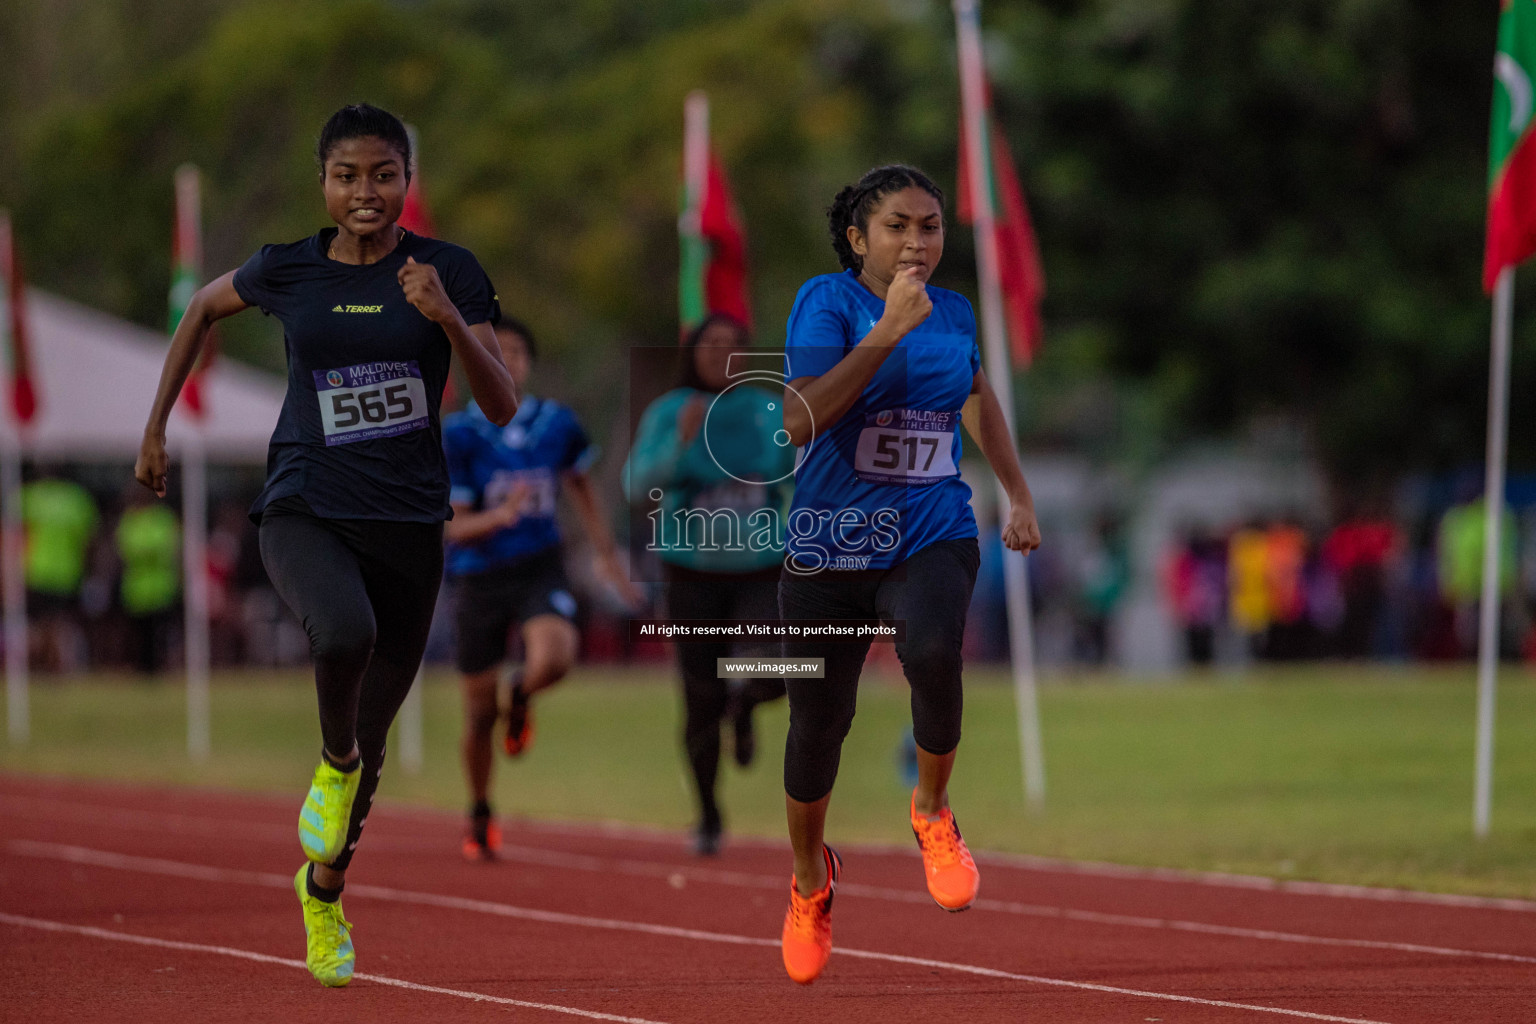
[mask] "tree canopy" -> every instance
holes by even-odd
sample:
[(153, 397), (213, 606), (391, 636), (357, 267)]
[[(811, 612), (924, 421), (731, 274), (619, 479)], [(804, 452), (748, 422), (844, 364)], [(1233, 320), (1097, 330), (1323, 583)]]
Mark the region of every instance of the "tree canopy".
[[(322, 121), (341, 104), (366, 99), (394, 110), (419, 129), (423, 183), (441, 234), (474, 250), (499, 286), (504, 304), (541, 332), (549, 368), (580, 412), (603, 420), (619, 405), (624, 383), (610, 370), (628, 344), (668, 344), (676, 335), (677, 211), (684, 95), (698, 87), (711, 94), (714, 139), (746, 222), (758, 337), (777, 345), (795, 288), (808, 276), (836, 269), (821, 213), (837, 188), (877, 162), (911, 161), (953, 186), (958, 99), (949, 4), (919, 0), (679, 0), (663, 4), (594, 0), (546, 6), (474, 0), (347, 0), (343, 3), (36, 0), (0, 12), (0, 35), (21, 58), (0, 70), (0, 116), (18, 129), (0, 137), (0, 201), (11, 207), (35, 282), (152, 326), (164, 323), (174, 167), (188, 159), (204, 168), (207, 272), (234, 268), (261, 243), (301, 237), (324, 225), (312, 147)], [(1495, 11), (1423, 0), (1048, 0), (983, 8), (995, 108), (1029, 194), (1048, 280), (1045, 349), (1018, 385), (1027, 445), (1083, 449), (1107, 459), (1151, 459), (1185, 438), (1242, 430), (1258, 416), (1295, 422), (1342, 480), (1479, 459), (1486, 391), (1488, 307), (1479, 285)], [(1517, 302), (1513, 451), (1517, 461), (1536, 462), (1536, 414), (1517, 399), (1536, 385), (1536, 296)], [(230, 321), (227, 349), (255, 363), (282, 364), (274, 326), (251, 314)], [(969, 232), (952, 223), (939, 283), (975, 295)]]

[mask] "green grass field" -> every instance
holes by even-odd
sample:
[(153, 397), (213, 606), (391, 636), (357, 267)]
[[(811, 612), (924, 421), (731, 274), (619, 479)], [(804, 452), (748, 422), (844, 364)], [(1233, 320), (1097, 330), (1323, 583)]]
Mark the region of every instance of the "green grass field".
[[(1053, 856), (1494, 895), (1536, 896), (1536, 684), (1521, 669), (1501, 677), (1493, 835), (1483, 843), (1471, 838), (1474, 670), (1324, 666), (1148, 683), (1095, 677), (1050, 681), (1042, 691), (1042, 712), (1049, 795), (1043, 814), (1025, 811), (1011, 693), (999, 671), (969, 672), (964, 741), (951, 793), (972, 846)], [(313, 691), (304, 675), (240, 672), (215, 679), (212, 762), (198, 769), (185, 756), (183, 691), (175, 680), (152, 686), (104, 676), (38, 683), (32, 689), (33, 741), (26, 748), (0, 747), (0, 771), (179, 783), (302, 794), (319, 746)], [(541, 818), (610, 819), (686, 828), (692, 813), (679, 742), (680, 699), (667, 671), (590, 667), (540, 697), (535, 745), (526, 758), (498, 763), (497, 809)], [(910, 841), (895, 752), (908, 719), (905, 684), (867, 672), (858, 717), (846, 746), (828, 831), (841, 839)], [(415, 778), (392, 766), (380, 791), (385, 798), (456, 809), (465, 804), (456, 753), (459, 713), (455, 679), (445, 672), (429, 675), (425, 698), (425, 769)], [(731, 832), (782, 835), (781, 756), (788, 709), (780, 702), (760, 710), (760, 761), (749, 771), (723, 767), (723, 803)]]

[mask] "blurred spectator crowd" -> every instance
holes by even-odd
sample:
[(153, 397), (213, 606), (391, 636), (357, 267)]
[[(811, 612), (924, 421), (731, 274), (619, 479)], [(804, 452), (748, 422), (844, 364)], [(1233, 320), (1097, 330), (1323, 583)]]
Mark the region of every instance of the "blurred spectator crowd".
[[(1190, 529), (1181, 536), (1163, 561), (1161, 588), (1180, 632), (1185, 660), (1197, 666), (1219, 660), (1225, 643), (1229, 657), (1271, 660), (1328, 659), (1454, 659), (1476, 654), (1486, 508), (1479, 498), (1458, 504), (1412, 530), (1384, 515), (1352, 515), (1323, 528), (1292, 518), (1249, 521), (1223, 531)], [(1501, 651), (1506, 658), (1536, 654), (1532, 613), (1536, 596), (1536, 509), (1520, 518), (1506, 508), (1501, 533), (1500, 582), (1502, 600)]]
[[(1137, 577), (1124, 523), (1107, 516), (1076, 532), (1061, 531), (1028, 562), (1037, 651), (1044, 664), (1097, 666), (1117, 663), (1116, 631), (1128, 597), (1137, 586), (1154, 588), (1177, 637), (1180, 661), (1195, 665), (1263, 660), (1344, 659), (1455, 659), (1475, 654), (1484, 526), (1483, 501), (1473, 498), (1407, 525), (1385, 514), (1353, 514), (1324, 525), (1294, 517), (1256, 518), (1219, 529), (1192, 526), (1179, 531), (1157, 560), (1156, 579)], [(156, 500), (134, 483), (113, 493), (87, 483), (41, 466), (22, 487), (30, 663), (45, 673), (128, 668), (152, 675), (181, 664), (183, 553), (177, 502)], [(243, 493), (215, 502), (207, 545), (212, 659), (216, 666), (292, 666), (308, 662), (308, 639), (268, 583)], [(1536, 659), (1536, 503), (1505, 511), (1500, 569), (1502, 655)], [(568, 557), (582, 601), (583, 658), (599, 661), (665, 659), (660, 643), (636, 646), (628, 632), (625, 611), (579, 571), (583, 559)], [(1001, 661), (1008, 653), (999, 543), (994, 530), (982, 530), (983, 559), (967, 641), (967, 658)], [(451, 659), (452, 638), (445, 593), (427, 656), (432, 662)]]

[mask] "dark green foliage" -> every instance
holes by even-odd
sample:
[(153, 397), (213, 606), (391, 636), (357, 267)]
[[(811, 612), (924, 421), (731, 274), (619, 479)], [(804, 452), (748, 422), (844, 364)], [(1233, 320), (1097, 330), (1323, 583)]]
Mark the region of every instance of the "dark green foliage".
[[(549, 339), (540, 374), (601, 426), (615, 415), (623, 346), (674, 339), (682, 97), (701, 86), (712, 96), (714, 136), (748, 226), (758, 336), (777, 344), (795, 289), (807, 276), (836, 269), (821, 214), (836, 189), (878, 162), (921, 165), (954, 195), (956, 92), (950, 5), (918, 0), (585, 0), (556, 6), (467, 0), (355, 0), (335, 5), (159, 0), (133, 5), (36, 0), (0, 13), (0, 32), (23, 57), (0, 71), (1, 156), (0, 201), (12, 205), (36, 282), (154, 326), (164, 322), (173, 167), (188, 159), (205, 168), (208, 273), (232, 269), (260, 243), (303, 236), (325, 223), (310, 150), (321, 122), (338, 105), (367, 98), (418, 126), (424, 183), (442, 234), (474, 249), (498, 282), (504, 302)], [(1048, 3), (988, 3), (984, 15), (997, 109), (1031, 198), (1048, 278), (1046, 350), (1020, 386), (1032, 446), (1071, 445), (1112, 459), (1148, 460), (1187, 436), (1241, 430), (1256, 414), (1296, 420), (1341, 478), (1478, 459), (1483, 428), (1488, 314), (1479, 283), (1495, 11), (1436, 0), (1054, 0)], [(1520, 398), (1536, 390), (1536, 294), (1518, 304), (1513, 440), (1517, 462), (1536, 462), (1536, 416)], [(273, 326), (250, 314), (231, 321), (227, 346), (245, 359), (280, 365)], [(955, 226), (939, 282), (975, 295), (969, 232)]]

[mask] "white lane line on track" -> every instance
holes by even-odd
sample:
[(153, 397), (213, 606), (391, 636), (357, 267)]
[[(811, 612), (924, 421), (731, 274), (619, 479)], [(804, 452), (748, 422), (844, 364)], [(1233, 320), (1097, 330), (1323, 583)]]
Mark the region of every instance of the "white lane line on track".
[[(26, 917), (0, 912), (0, 923), (64, 934), (72, 934), (113, 941), (181, 951), (220, 955), (255, 962), (308, 970), (303, 961), (229, 947), (192, 943)], [(419, 983), (368, 973), (354, 973), (354, 979), (413, 991), (450, 996), (465, 1000), (541, 1010), (596, 1020), (633, 1024), (663, 1024), (647, 1019), (586, 1010), (568, 1006), (516, 999)]]
[[(1035, 855), (972, 850), (979, 864), (1035, 872), (1240, 889), (1281, 894), (1442, 906), (1469, 909), (1536, 913), (1536, 900), (1479, 896), (1295, 880), (1247, 875), (1050, 858)], [(675, 831), (623, 822), (567, 822), (518, 820), (518, 827), (547, 834), (651, 842), (672, 847), (686, 846), (686, 838)], [(893, 856), (915, 860), (917, 853), (906, 844), (848, 843), (838, 847), (864, 855)], [(385, 812), (395, 818), (409, 817), (447, 824), (460, 820), (452, 814), (419, 808), (385, 805)], [(786, 841), (747, 836), (731, 836), (730, 842), (738, 847), (783, 851), (787, 849)], [(417, 842), (401, 837), (378, 837), (370, 841), (370, 848), (417, 846)], [(17, 802), (49, 808), (56, 802), (0, 793), (0, 807)], [(152, 814), (74, 802), (73, 807), (123, 815)], [(198, 819), (180, 815), (189, 821), (221, 821), (214, 818)]]
[[(350, 894), (386, 901), (436, 907), (553, 924), (629, 932), (723, 944), (768, 947), (779, 947), (779, 940), (773, 939), (533, 909), (488, 901), (355, 883), (347, 888)], [(1116, 995), (1233, 1009), (1342, 1024), (1380, 1024), (1384, 1022), (1283, 1008), (1135, 989), (1088, 982), (1017, 973), (974, 965), (874, 951), (834, 947), (833, 953), (854, 958), (947, 970), (977, 976)], [(220, 883), (234, 882), (274, 888), (290, 888), (292, 880), (280, 874), (236, 870), (151, 858), (145, 858), (58, 844), (14, 840), (5, 844), (10, 852), (108, 868), (174, 876)]]
[[(1447, 957), (1479, 959), (1519, 963), (1536, 963), (1536, 957), (1506, 953), (1392, 941), (1331, 937), (1192, 921), (1110, 913), (980, 898), (972, 909), (1114, 927), (1129, 927), (1305, 945), (1381, 950)], [(606, 858), (507, 844), (500, 850), (503, 859), (556, 868), (664, 879), (679, 875), (691, 881), (782, 891), (785, 882), (781, 877), (629, 859)], [(294, 831), (285, 827), (251, 822), (230, 822), (184, 815), (100, 808), (103, 818), (95, 822), (143, 828), (149, 818), (172, 829), (194, 834), (219, 834), (227, 837), (231, 828), (272, 841), (291, 843)], [(932, 901), (927, 893), (844, 882), (839, 888), (846, 896), (925, 905)], [(369, 848), (440, 848), (443, 844), (430, 840), (391, 839), (383, 836), (372, 838)]]

